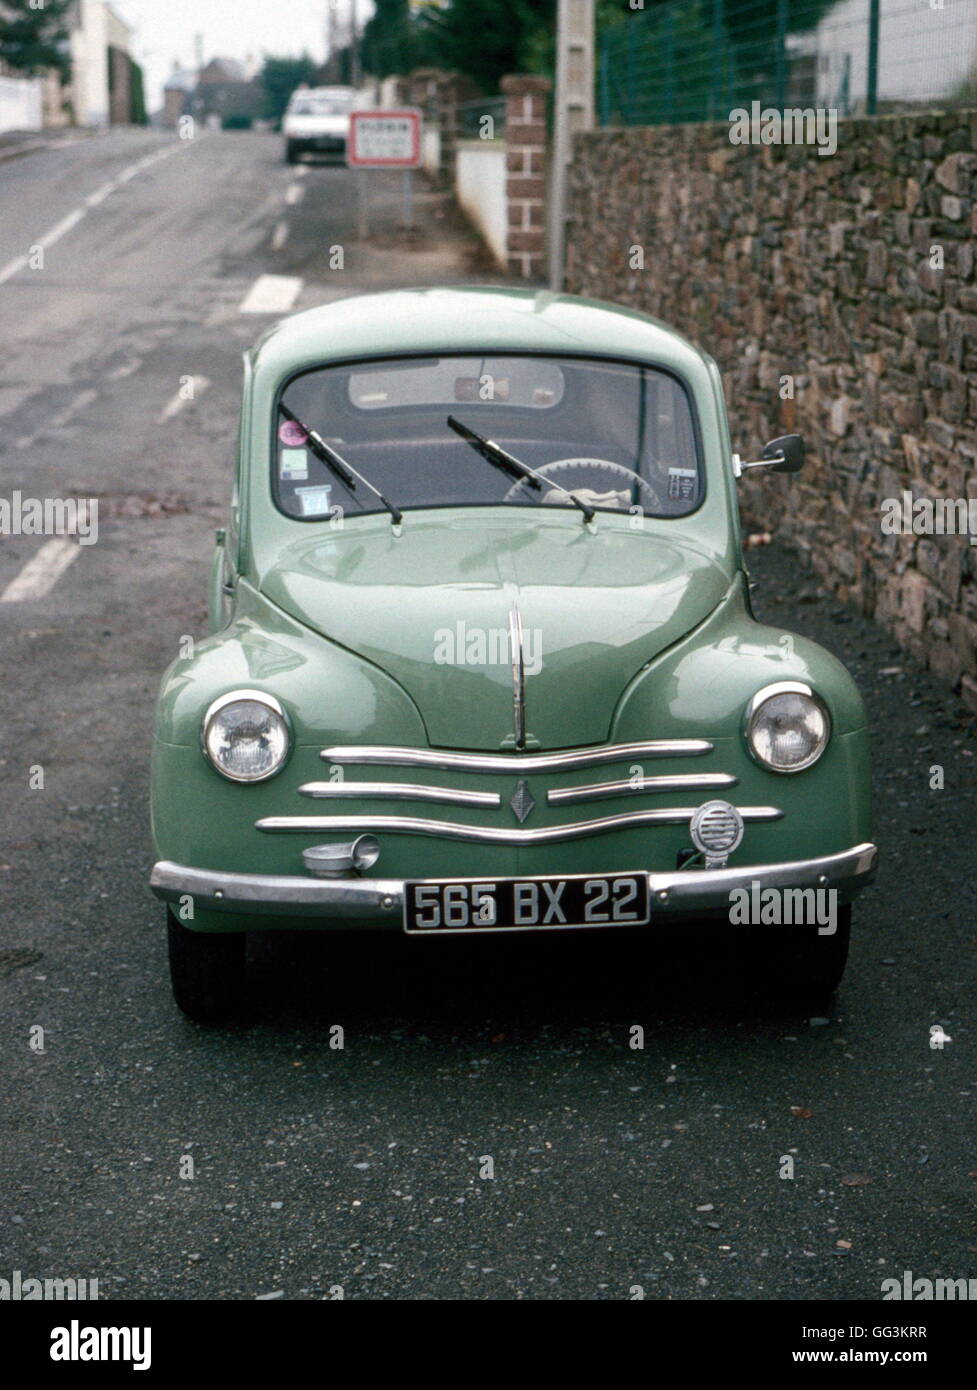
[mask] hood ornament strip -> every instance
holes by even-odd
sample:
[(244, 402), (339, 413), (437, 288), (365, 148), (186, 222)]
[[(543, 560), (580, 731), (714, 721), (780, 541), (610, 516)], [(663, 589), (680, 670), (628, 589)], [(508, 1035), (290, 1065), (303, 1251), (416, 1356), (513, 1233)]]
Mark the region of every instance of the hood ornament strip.
[(523, 624), (517, 604), (513, 603), (509, 612), (509, 640), (512, 668), (515, 750), (522, 752), (526, 746), (525, 671)]

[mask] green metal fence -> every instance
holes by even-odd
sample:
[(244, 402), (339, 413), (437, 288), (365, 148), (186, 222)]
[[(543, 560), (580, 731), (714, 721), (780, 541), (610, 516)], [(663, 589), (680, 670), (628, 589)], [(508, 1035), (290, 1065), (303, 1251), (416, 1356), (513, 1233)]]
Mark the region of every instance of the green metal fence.
[(846, 115), (977, 104), (977, 0), (643, 0), (642, 8), (624, 10), (598, 34), (597, 111), (602, 125), (662, 124), (726, 119), (734, 108), (749, 108), (755, 100), (765, 107), (825, 107)]

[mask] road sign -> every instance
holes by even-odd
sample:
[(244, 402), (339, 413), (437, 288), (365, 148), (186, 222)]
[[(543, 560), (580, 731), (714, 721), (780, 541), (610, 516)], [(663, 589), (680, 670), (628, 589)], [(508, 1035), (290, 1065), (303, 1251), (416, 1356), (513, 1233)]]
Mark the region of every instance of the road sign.
[(347, 164), (352, 167), (367, 167), (412, 169), (421, 164), (421, 114), (417, 109), (405, 108), (392, 110), (354, 110), (350, 115), (350, 128), (347, 143)]

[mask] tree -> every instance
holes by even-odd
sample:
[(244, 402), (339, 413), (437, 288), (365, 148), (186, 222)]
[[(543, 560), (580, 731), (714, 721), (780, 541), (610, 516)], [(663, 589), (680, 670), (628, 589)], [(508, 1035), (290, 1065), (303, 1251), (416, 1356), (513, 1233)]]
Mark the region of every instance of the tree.
[(375, 77), (382, 78), (392, 75), (404, 75), (433, 61), (426, 25), (411, 16), (409, 0), (376, 0), (375, 12), (364, 28), (360, 45), (360, 54), (363, 68)]
[(130, 118), (134, 124), (144, 125), (148, 124), (145, 100), (144, 77), (142, 67), (129, 57), (131, 87)]
[(263, 116), (276, 121), (282, 117), (292, 92), (303, 83), (313, 84), (316, 73), (316, 64), (306, 52), (300, 57), (269, 57), (265, 59), (260, 79), (264, 89), (263, 106)]
[(47, 0), (40, 6), (31, 0), (0, 0), (0, 58), (13, 70), (27, 74), (34, 74), (52, 68), (66, 78), (70, 71), (70, 60), (67, 48), (68, 34), (67, 17), (74, 0)]
[(431, 8), (422, 15), (419, 26), (426, 35), (429, 53), (435, 65), (467, 75), (486, 92), (497, 91), (502, 76), (513, 73), (537, 73), (552, 76), (555, 53), (556, 0), (507, 0), (502, 19), (498, 0), (452, 0), (446, 9)]

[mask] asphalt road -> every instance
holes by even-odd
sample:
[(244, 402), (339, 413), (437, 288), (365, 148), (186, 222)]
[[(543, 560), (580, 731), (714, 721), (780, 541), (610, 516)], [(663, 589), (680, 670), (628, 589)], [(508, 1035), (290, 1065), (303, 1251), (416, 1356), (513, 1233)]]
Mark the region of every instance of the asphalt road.
[[(646, 938), (448, 943), (262, 938), (253, 943), (253, 1017), (235, 1028), (206, 1029), (184, 1021), (168, 995), (162, 911), (148, 893), (147, 761), (154, 689), (182, 634), (203, 632), (210, 543), (228, 496), (242, 349), (270, 320), (239, 309), (259, 274), (299, 277), (295, 308), (368, 287), (488, 278), (448, 211), (428, 196), (415, 237), (398, 233), (399, 184), (377, 180), (371, 240), (357, 241), (353, 179), (344, 169), (287, 170), (274, 137), (215, 134), (183, 146), (157, 133), (122, 132), (0, 164), (0, 494), (99, 496), (102, 531), (43, 598), (0, 604), (0, 894), (0, 1276), (97, 1277), (104, 1298), (321, 1298), (338, 1285), (349, 1299), (625, 1299), (636, 1284), (652, 1299), (877, 1298), (883, 1277), (977, 1275), (974, 1016), (976, 961), (974, 723), (869, 624), (828, 598), (775, 546), (750, 552), (760, 612), (823, 641), (851, 665), (869, 701), (875, 738), (880, 880), (857, 908), (852, 962), (829, 1019), (814, 1021), (755, 991), (734, 943), (695, 946)], [(0, 592), (43, 545), (40, 538), (0, 539)], [(47, 235), (43, 270), (14, 265)], [(173, 405), (183, 377), (197, 378), (196, 400)], [(940, 1051), (929, 1046), (935, 1022), (953, 1039)], [(930, 791), (930, 766), (944, 766), (945, 790)], [(629, 1047), (633, 1024), (644, 1027), (644, 1049)], [(344, 247), (343, 270), (329, 269), (334, 246)]]

